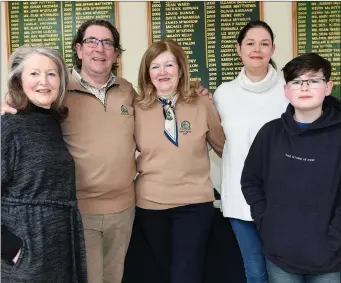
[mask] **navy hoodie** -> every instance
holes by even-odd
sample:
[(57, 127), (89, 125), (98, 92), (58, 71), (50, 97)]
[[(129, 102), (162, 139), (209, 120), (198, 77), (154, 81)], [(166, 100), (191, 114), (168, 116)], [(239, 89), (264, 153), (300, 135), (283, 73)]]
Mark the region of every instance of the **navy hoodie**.
[(341, 120), (340, 101), (334, 97), (329, 96), (324, 99), (322, 116), (305, 128), (301, 130), (293, 118), (294, 110), (293, 106), (289, 104), (286, 111), (281, 117), (266, 124), (259, 131), (251, 147), (245, 162), (241, 180), (242, 190), (246, 200), (250, 206), (252, 215), (264, 245), (263, 250), (266, 258), (285, 271), (300, 274), (319, 274), (340, 271), (341, 265)]

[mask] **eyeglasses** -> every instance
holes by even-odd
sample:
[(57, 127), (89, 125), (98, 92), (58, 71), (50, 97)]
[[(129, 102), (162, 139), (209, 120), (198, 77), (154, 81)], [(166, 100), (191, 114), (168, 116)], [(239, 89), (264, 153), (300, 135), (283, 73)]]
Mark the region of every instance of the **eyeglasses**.
[(82, 41), (85, 45), (91, 48), (96, 48), (101, 41), (103, 48), (108, 49), (114, 49), (114, 42), (112, 40), (106, 39), (101, 40), (96, 38), (90, 37), (92, 38), (87, 38)]
[(310, 79), (306, 80), (296, 79), (288, 82), (287, 85), (293, 90), (297, 90), (302, 88), (304, 82), (308, 83), (307, 84), (307, 88), (310, 89), (318, 89), (324, 87), (326, 80), (325, 78), (313, 78), (315, 79)]

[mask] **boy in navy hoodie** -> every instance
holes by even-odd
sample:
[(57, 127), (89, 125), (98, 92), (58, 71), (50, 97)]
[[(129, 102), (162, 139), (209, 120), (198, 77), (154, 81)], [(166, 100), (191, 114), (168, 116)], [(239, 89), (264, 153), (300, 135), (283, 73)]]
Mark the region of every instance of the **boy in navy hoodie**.
[(285, 94), (290, 102), (285, 113), (281, 117), (266, 124), (261, 128), (252, 145), (245, 162), (241, 180), (242, 190), (247, 202), (251, 207), (251, 213), (263, 242), (263, 248), (266, 259), (270, 283), (340, 283), (341, 257), (341, 119), (340, 99), (330, 96), (334, 82), (330, 81), (331, 67), (329, 61), (314, 53), (299, 56), (287, 63), (283, 70), (285, 81)]

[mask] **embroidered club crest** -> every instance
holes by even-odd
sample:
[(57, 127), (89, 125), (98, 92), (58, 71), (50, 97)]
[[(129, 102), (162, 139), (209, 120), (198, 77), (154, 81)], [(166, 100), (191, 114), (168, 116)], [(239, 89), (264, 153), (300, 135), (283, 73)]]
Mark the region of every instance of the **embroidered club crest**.
[(189, 121), (183, 121), (182, 120), (181, 125), (179, 132), (180, 132), (184, 135), (188, 135), (186, 134), (191, 133), (191, 126)]
[(128, 110), (126, 106), (122, 105), (121, 108), (121, 115), (129, 115), (129, 114)]

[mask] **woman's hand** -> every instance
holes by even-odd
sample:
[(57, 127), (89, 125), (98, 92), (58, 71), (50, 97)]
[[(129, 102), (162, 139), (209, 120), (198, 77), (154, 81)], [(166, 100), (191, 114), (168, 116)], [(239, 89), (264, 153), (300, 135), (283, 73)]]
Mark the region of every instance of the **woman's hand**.
[(14, 264), (17, 262), (21, 252), (21, 250), (20, 248), (17, 254), (12, 260)]

